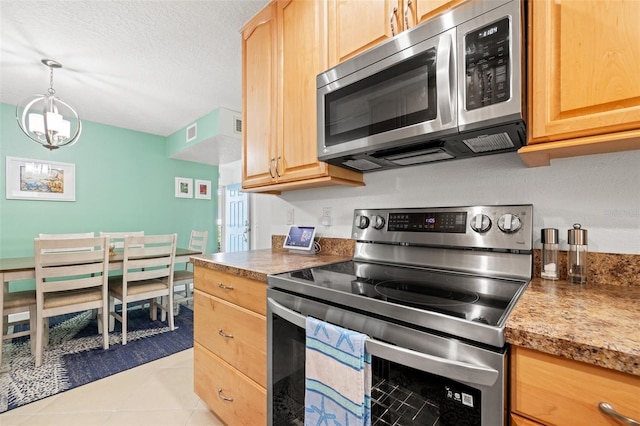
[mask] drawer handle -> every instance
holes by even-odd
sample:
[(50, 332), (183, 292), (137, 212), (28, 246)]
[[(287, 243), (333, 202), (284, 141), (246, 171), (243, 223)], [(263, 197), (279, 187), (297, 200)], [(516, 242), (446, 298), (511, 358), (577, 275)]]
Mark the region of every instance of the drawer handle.
[(220, 327), (218, 330), (218, 334), (223, 337), (226, 338), (233, 338), (235, 337), (231, 334), (228, 334), (224, 333), (222, 329)]
[(222, 394), (222, 388), (218, 388), (218, 395), (222, 400), (232, 402), (234, 398), (228, 397)]
[(636, 426), (640, 426), (640, 422), (632, 419), (621, 414), (615, 411), (614, 406), (609, 403), (605, 402), (601, 402), (599, 405), (600, 410), (606, 414), (626, 424)]
[(220, 289), (229, 290), (233, 290), (234, 288), (235, 287), (231, 286), (224, 285), (221, 281), (218, 285), (218, 286)]

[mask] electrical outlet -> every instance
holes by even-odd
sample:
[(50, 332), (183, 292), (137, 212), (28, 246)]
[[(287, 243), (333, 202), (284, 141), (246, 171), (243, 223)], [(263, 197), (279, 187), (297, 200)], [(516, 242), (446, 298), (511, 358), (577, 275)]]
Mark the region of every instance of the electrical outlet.
[(331, 208), (329, 207), (324, 207), (322, 212), (321, 223), (324, 226), (330, 226), (331, 224)]
[(293, 225), (294, 223), (294, 209), (292, 208), (288, 209), (287, 208), (286, 217), (286, 224), (289, 225)]

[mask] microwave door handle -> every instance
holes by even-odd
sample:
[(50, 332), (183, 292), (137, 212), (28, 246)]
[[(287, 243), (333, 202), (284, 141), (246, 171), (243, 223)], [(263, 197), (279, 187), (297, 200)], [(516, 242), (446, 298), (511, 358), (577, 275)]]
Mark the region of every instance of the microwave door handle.
[(454, 63), (451, 52), (453, 47), (453, 42), (451, 34), (444, 34), (439, 37), (437, 55), (436, 80), (438, 99), (438, 108), (442, 124), (449, 124), (453, 119), (453, 110), (454, 98), (456, 91), (454, 86), (456, 82), (454, 74)]
[[(417, 352), (412, 350), (389, 344), (369, 337), (365, 342), (366, 350), (372, 355), (427, 372), (460, 381), (479, 385), (490, 386), (494, 384), (498, 377), (498, 371), (494, 369), (458, 361), (451, 360)], [(280, 304), (269, 297), (267, 303), (272, 311), (285, 320), (301, 328), (306, 329), (306, 317)]]

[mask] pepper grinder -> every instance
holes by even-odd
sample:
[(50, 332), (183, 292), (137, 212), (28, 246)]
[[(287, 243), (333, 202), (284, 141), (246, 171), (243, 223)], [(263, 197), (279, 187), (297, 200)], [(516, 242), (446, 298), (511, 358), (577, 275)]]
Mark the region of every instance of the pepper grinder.
[(567, 279), (570, 283), (579, 284), (584, 284), (587, 282), (588, 268), (588, 255), (587, 234), (587, 230), (581, 229), (581, 224), (574, 224), (572, 229), (568, 229), (568, 274)]
[(559, 276), (558, 259), (558, 244), (559, 236), (558, 229), (552, 228), (545, 228), (541, 230), (542, 254), (542, 261), (541, 276), (543, 279), (554, 280), (558, 280)]

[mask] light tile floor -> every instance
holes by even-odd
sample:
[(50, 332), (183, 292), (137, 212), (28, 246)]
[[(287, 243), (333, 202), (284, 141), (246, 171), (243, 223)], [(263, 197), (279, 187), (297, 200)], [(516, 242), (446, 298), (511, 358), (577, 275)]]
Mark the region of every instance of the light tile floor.
[(220, 426), (224, 424), (212, 413), (193, 391), (193, 348), (73, 389), (15, 409), (0, 415), (0, 426), (23, 425), (80, 425), (84, 426), (97, 425), (129, 426), (160, 425), (176, 426), (181, 425), (197, 426), (202, 425)]

